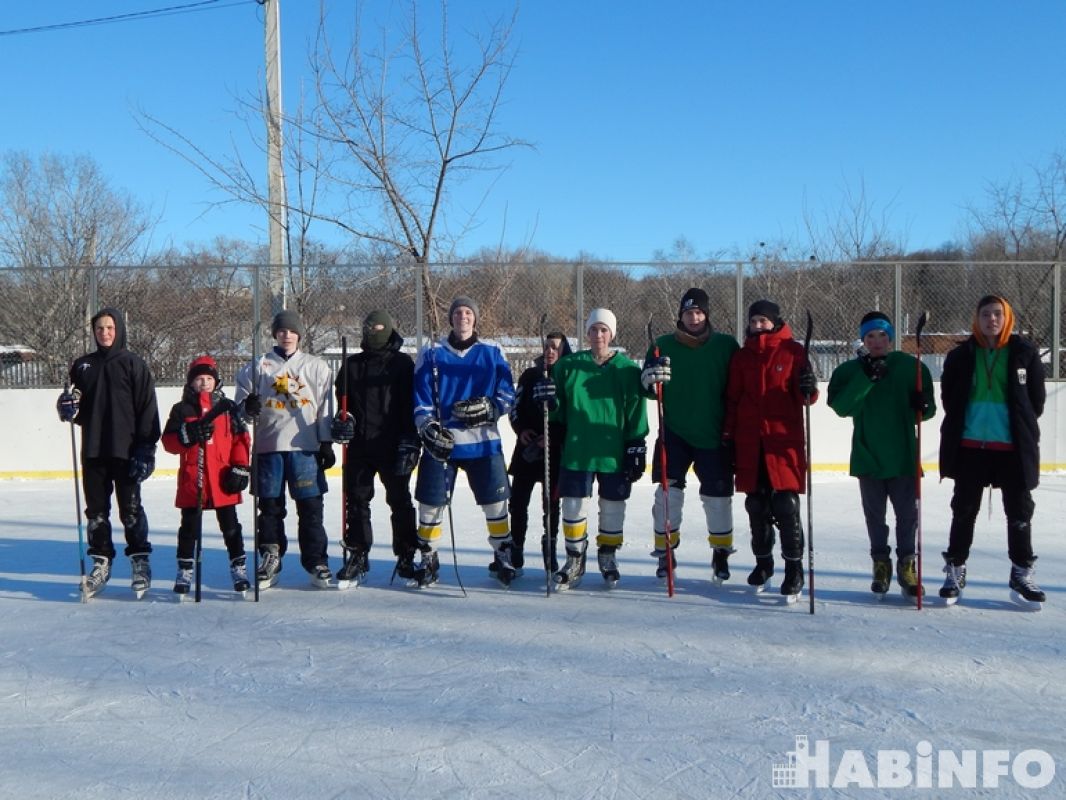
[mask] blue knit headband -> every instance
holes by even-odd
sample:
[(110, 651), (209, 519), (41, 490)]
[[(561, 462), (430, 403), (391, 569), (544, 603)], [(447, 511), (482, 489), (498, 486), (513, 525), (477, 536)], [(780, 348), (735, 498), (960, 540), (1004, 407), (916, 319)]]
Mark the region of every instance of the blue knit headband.
[(860, 327), (860, 338), (864, 338), (871, 331), (880, 329), (886, 332), (890, 340), (894, 341), (895, 337), (895, 333), (893, 325), (887, 320), (879, 318), (875, 318), (863, 323)]

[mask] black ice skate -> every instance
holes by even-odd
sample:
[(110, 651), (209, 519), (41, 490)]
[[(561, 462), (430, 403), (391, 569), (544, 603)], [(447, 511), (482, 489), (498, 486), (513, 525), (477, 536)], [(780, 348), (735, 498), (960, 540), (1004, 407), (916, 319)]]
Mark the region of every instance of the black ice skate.
[(602, 575), (608, 589), (612, 589), (616, 587), (620, 579), (620, 574), (617, 563), (615, 546), (602, 546), (598, 548), (598, 564)]
[(801, 559), (785, 559), (785, 575), (780, 587), (780, 593), (788, 605), (796, 603), (802, 591), (804, 584), (803, 566)]
[(111, 568), (111, 560), (103, 556), (92, 556), (93, 567), (84, 580), (82, 588), (82, 598), (85, 602), (103, 590), (110, 578)]
[(1035, 567), (1031, 565), (1027, 567), (1012, 563), (1009, 585), (1011, 590), (1011, 598), (1014, 602), (1027, 610), (1039, 611), (1046, 599), (1046, 595), (1038, 586), (1035, 581)]
[(756, 566), (749, 575), (747, 579), (748, 584), (756, 594), (760, 594), (767, 590), (771, 585), (770, 579), (774, 572), (774, 561), (772, 556), (756, 556)]
[(151, 570), (148, 554), (135, 554), (130, 556), (131, 568), (131, 588), (137, 599), (141, 599), (149, 589), (151, 584)]
[(361, 550), (344, 548), (345, 562), (337, 574), (336, 586), (340, 590), (358, 587), (364, 580), (369, 569), (368, 554)]

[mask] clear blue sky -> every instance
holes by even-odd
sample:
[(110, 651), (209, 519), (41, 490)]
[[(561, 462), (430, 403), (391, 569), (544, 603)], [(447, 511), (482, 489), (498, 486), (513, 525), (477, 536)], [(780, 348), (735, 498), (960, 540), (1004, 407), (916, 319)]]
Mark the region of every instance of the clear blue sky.
[[(844, 187), (864, 181), (867, 197), (912, 250), (961, 238), (968, 204), (980, 203), (986, 183), (1020, 175), (1066, 146), (1062, 35), (1066, 28), (1066, 4), (1061, 0), (950, 0), (721, 2), (717, 0), (525, 0), (518, 19), (518, 62), (507, 93), (503, 128), (537, 145), (535, 150), (516, 152), (483, 208), (481, 225), (464, 240), (464, 252), (499, 243), (526, 244), (566, 258), (584, 252), (615, 260), (645, 260), (683, 235), (703, 254), (801, 236), (804, 206), (816, 214), (838, 207)], [(208, 10), (153, 19), (0, 37), (0, 69), (5, 76), (0, 149), (92, 155), (112, 182), (162, 214), (156, 244), (206, 241), (219, 234), (256, 241), (266, 239), (259, 212), (231, 204), (205, 212), (206, 203), (223, 199), (192, 168), (142, 134), (130, 109), (138, 106), (168, 121), (217, 155), (249, 141), (235, 99), (252, 95), (262, 75), (262, 11), (252, 0), (222, 0)], [(191, 0), (39, 0), (2, 4), (1, 31), (173, 6)], [(318, 17), (318, 0), (282, 0), (283, 65), (288, 103), (305, 68), (307, 45)], [(512, 7), (506, 2), (452, 0), (453, 26)], [(396, 10), (396, 2), (364, 2), (369, 16)], [(353, 0), (331, 0), (331, 7), (351, 9)], [(475, 187), (455, 198), (466, 203)], [(333, 16), (347, 26), (348, 11)]]

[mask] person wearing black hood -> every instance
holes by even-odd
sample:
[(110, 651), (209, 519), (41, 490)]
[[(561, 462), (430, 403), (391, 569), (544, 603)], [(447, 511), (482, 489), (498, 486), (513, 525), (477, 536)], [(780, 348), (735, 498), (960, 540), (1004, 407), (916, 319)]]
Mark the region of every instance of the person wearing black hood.
[[(519, 378), (516, 389), (515, 403), (509, 414), (510, 423), (517, 437), (508, 472), (512, 478), (510, 510), (511, 514), (511, 534), (513, 539), (512, 564), (517, 572), (524, 567), (524, 547), (528, 526), (528, 507), (534, 487), (544, 479), (544, 438), (542, 406), (534, 400), (534, 387), (560, 358), (571, 353), (571, 346), (562, 332), (551, 332), (546, 335), (541, 356)], [(549, 424), (549, 464), (552, 501), (549, 524), (550, 530), (542, 539), (542, 553), (553, 574), (559, 569), (556, 553), (560, 511), (560, 503), (557, 490), (561, 451), (566, 427), (557, 421)], [(495, 560), (490, 567), (490, 571), (495, 570)]]
[[(730, 359), (740, 346), (732, 336), (714, 331), (709, 320), (709, 296), (701, 288), (689, 288), (681, 298), (675, 330), (657, 339), (646, 355), (640, 379), (647, 396), (654, 397), (656, 384), (662, 384), (664, 430), (659, 431), (656, 449), (666, 447), (668, 497), (664, 497), (659, 457), (653, 459), (653, 481), (657, 484), (653, 509), (655, 548), (652, 555), (658, 559), (657, 576), (663, 579), (667, 574), (667, 527), (670, 533), (670, 553), (679, 546), (686, 474), (692, 466), (699, 481), (699, 493), (704, 512), (709, 544), (712, 550), (712, 580), (719, 584), (729, 578), (728, 557), (734, 551), (732, 510), (733, 478), (731, 451), (723, 445), (723, 424)], [(655, 347), (659, 349), (659, 358), (654, 357)]]
[(399, 350), (404, 342), (387, 311), (374, 310), (364, 319), (361, 351), (348, 357), (335, 382), (339, 409), (342, 397), (347, 396), (347, 417), (340, 411), (334, 418), (331, 433), (334, 441), (350, 445), (343, 471), (346, 499), (345, 528), (343, 532), (344, 565), (337, 576), (338, 587), (359, 586), (369, 568), (368, 556), (373, 543), (370, 502), (374, 495), (374, 476), (380, 477), (391, 514), (392, 548), (397, 560), (397, 573), (402, 579), (415, 579), (414, 557), (417, 546), (417, 522), (409, 486), (410, 476), (419, 458), (422, 447), (413, 421), (413, 359)]
[(115, 495), (126, 541), (125, 553), (131, 560), (131, 587), (139, 599), (149, 589), (151, 581), (149, 527), (141, 502), (140, 483), (151, 475), (155, 465), (154, 452), (161, 433), (155, 386), (151, 372), (143, 360), (127, 349), (126, 327), (122, 313), (115, 308), (104, 308), (91, 318), (91, 328), (98, 348), (76, 360), (70, 370), (71, 389), (63, 392), (56, 403), (61, 421), (77, 424), (82, 428), (81, 445), (82, 477), (86, 506), (88, 551), (94, 565), (82, 589), (88, 598), (102, 590), (110, 578), (111, 565), (115, 556), (110, 519), (112, 491)]

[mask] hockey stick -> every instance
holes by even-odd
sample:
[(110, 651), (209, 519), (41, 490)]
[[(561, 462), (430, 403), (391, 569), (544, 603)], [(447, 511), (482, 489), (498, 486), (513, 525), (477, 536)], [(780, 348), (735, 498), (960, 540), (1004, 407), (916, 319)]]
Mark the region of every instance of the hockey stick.
[[(452, 467), (452, 484), (448, 485), (448, 463), (444, 461), (446, 494), (446, 506), (452, 550), (454, 570), (459, 587), (464, 597), (468, 596), (461, 579), (458, 566), (454, 524), (452, 506), (452, 500), (457, 470)], [(437, 344), (435, 334), (430, 344), (429, 355), (431, 367), (434, 411), (438, 422), (443, 426), (443, 421), (440, 404), (439, 371), (435, 354)]]
[[(340, 400), (340, 412), (342, 420), (348, 420), (348, 389), (347, 382), (348, 378), (347, 361), (347, 337), (341, 336), (342, 358), (339, 372)], [(345, 545), (345, 538), (347, 531), (347, 467), (348, 443), (344, 442), (341, 447), (342, 482), (341, 491), (341, 543), (343, 552)]]
[[(551, 556), (553, 541), (551, 526), (552, 491), (550, 476), (550, 457), (549, 412), (548, 404), (543, 404), (542, 409), (544, 452), (544, 467), (542, 500), (543, 508), (542, 521), (544, 533), (543, 557), (546, 579), (546, 596), (551, 597), (552, 573)], [(546, 361), (547, 343), (545, 336), (545, 326), (547, 317), (546, 313), (541, 316), (539, 323), (539, 338), (542, 344), (543, 372), (543, 378), (546, 382), (549, 378), (549, 368)]]
[[(805, 398), (804, 411), (804, 427), (806, 470), (808, 563), (809, 611), (811, 615), (815, 614), (814, 550), (813, 539), (812, 482), (810, 405), (809, 398)], [(809, 356), (811, 339), (813, 331), (813, 320), (808, 309), (804, 345), (805, 368), (812, 369)]]
[[(916, 606), (918, 610), (922, 610), (924, 589), (923, 584), (922, 531), (922, 466), (921, 459), (923, 410), (917, 410), (915, 414), (916, 418), (916, 509), (917, 514), (915, 550), (918, 591)], [(917, 393), (923, 393), (923, 382), (921, 352), (921, 334), (928, 320), (928, 311), (923, 310), (917, 322), (915, 336), (916, 377), (915, 384)]]
[[(657, 444), (660, 472), (660, 490), (662, 494), (663, 504), (665, 548), (667, 571), (667, 587), (668, 597), (674, 597), (674, 557), (670, 525), (669, 502), (669, 481), (667, 473), (667, 459), (665, 446), (664, 410), (662, 382), (657, 382), (655, 386), (658, 428)], [(650, 316), (646, 328), (649, 345), (655, 358), (660, 358), (660, 350), (652, 332), (652, 320)]]
[[(86, 578), (84, 532), (82, 520), (82, 509), (75, 429), (73, 417), (69, 422), (71, 442), (72, 466), (75, 494), (76, 520), (78, 535), (78, 543), (80, 574), (80, 600), (83, 604), (88, 602)], [(68, 381), (64, 385), (64, 393), (70, 394), (70, 385)]]
[[(258, 484), (257, 433), (257, 415), (251, 418), (252, 438), (252, 444), (250, 460), (250, 492), (252, 497), (253, 513), (253, 573), (252, 577), (254, 601), (258, 603), (260, 599), (260, 592), (258, 574), (260, 546), (259, 527), (259, 504), (258, 500), (259, 488)], [(262, 325), (261, 319), (254, 327), (252, 345), (252, 378), (251, 393), (258, 393), (260, 377), (259, 372), (259, 355), (258, 348)]]

